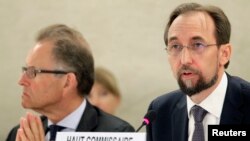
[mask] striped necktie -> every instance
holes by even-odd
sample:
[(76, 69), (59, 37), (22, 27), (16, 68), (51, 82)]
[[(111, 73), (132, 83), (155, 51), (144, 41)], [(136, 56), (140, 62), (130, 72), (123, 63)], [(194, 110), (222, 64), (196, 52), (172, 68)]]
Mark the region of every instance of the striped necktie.
[(194, 117), (195, 123), (195, 127), (193, 135), (192, 141), (204, 141), (205, 139), (204, 133), (204, 129), (202, 121), (205, 116), (207, 113), (207, 111), (199, 106), (196, 105), (192, 107), (192, 110), (191, 108)]

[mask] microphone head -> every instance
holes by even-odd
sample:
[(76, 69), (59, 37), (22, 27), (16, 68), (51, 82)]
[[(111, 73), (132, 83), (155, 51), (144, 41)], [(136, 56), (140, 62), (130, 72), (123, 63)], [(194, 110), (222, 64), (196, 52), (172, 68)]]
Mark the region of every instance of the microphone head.
[(144, 125), (148, 125), (155, 120), (157, 114), (156, 111), (152, 110), (150, 110), (150, 112), (149, 110), (145, 116), (144, 115), (143, 123)]

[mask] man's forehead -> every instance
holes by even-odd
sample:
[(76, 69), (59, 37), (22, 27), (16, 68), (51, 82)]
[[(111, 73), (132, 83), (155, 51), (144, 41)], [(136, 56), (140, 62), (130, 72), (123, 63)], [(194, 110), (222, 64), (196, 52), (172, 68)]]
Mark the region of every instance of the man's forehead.
[(213, 20), (207, 13), (203, 12), (191, 11), (193, 12), (189, 12), (180, 15), (174, 20), (169, 29), (168, 35), (168, 39), (174, 38), (180, 36), (187, 35), (185, 34), (192, 36), (191, 34), (194, 34), (194, 36), (201, 36), (198, 34), (205, 33), (208, 35), (214, 35), (215, 27)]
[(37, 42), (34, 46), (29, 52), (26, 58), (26, 62), (28, 63), (33, 62), (43, 62), (47, 60), (53, 61), (51, 57), (52, 57), (51, 55), (51, 51), (53, 47), (53, 44), (49, 42)]
[(196, 11), (193, 11), (189, 12), (182, 14), (177, 17), (176, 18), (171, 25), (170, 28), (174, 26), (189, 26), (191, 28), (197, 26), (195, 27), (199, 27), (202, 28), (207, 29), (213, 25), (213, 20), (209, 14), (205, 12)]

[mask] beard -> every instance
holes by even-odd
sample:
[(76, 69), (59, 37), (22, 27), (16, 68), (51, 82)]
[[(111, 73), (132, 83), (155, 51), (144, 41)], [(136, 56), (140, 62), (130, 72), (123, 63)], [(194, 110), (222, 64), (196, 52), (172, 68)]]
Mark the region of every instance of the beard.
[[(191, 96), (197, 94), (202, 91), (207, 89), (211, 87), (215, 84), (218, 79), (218, 68), (217, 68), (215, 73), (213, 77), (207, 82), (203, 76), (202, 76), (201, 72), (186, 65), (184, 65), (178, 72), (178, 83), (181, 90), (182, 91), (189, 96)], [(190, 71), (195, 74), (198, 75), (198, 79), (196, 83), (196, 84), (193, 85), (191, 81), (192, 80), (184, 81), (181, 79), (181, 75), (183, 71)]]

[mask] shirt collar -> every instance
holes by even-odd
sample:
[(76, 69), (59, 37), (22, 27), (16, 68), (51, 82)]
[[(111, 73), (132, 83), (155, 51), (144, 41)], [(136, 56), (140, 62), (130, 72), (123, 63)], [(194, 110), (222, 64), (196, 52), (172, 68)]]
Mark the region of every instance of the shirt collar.
[[(226, 91), (228, 83), (228, 80), (225, 72), (224, 72), (221, 80), (219, 84), (213, 92), (205, 99), (199, 104), (199, 106), (206, 110), (211, 114), (220, 119), (220, 117), (222, 110), (223, 105), (225, 96), (226, 95)], [(187, 103), (188, 117), (190, 117), (190, 111), (193, 106), (198, 104), (195, 104), (188, 95), (187, 98)]]
[[(86, 100), (84, 99), (80, 106), (71, 113), (68, 115), (63, 119), (56, 124), (67, 128), (69, 128), (75, 130), (76, 130), (76, 129), (85, 110), (86, 106)], [(52, 123), (53, 124), (48, 118), (48, 125), (49, 127)]]

